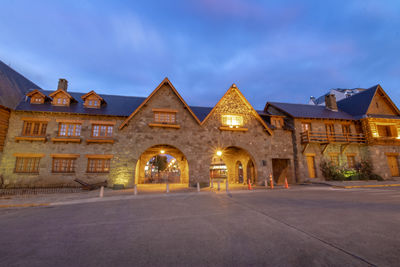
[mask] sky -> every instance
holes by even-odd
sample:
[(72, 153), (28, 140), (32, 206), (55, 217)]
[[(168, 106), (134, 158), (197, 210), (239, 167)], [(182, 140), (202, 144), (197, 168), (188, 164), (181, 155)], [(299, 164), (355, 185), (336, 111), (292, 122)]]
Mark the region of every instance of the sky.
[(94, 89), (97, 93), (142, 96), (148, 96), (166, 76), (167, 76), (188, 104), (200, 106), (214, 106), (234, 82), (256, 109), (262, 109), (267, 101), (298, 103), (308, 103), (309, 96), (320, 96), (332, 88), (368, 88), (379, 83), (396, 104), (400, 105), (400, 0), (394, 0), (281, 0), (277, 1), (237, 0), (219, 0), (121, 1), (85, 1), (0, 0), (0, 59), (44, 89), (55, 91), (59, 77), (69, 80), (69, 91), (86, 92)]

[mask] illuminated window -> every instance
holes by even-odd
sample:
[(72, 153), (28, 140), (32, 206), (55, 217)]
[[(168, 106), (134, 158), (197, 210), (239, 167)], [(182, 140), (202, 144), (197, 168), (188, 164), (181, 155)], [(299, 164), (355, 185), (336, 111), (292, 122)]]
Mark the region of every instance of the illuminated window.
[(302, 132), (311, 131), (311, 123), (305, 122), (303, 122), (302, 125)]
[(28, 121), (24, 121), (23, 131), (22, 132), (22, 136), (45, 136), (46, 132), (47, 124), (47, 122), (42, 122)]
[(157, 111), (155, 112), (154, 113), (154, 120), (157, 124), (158, 123), (175, 124), (176, 122), (176, 113), (174, 112), (163, 112)]
[(113, 131), (113, 126), (111, 125), (107, 125), (93, 124), (92, 127), (92, 136), (95, 137), (112, 137)]
[(59, 130), (58, 135), (61, 136), (80, 136), (81, 132), (81, 124), (65, 123), (60, 123), (59, 126)]
[(39, 167), (40, 157), (17, 157), (16, 159), (15, 172), (18, 173), (39, 173)]
[(243, 117), (239, 115), (222, 115), (222, 124), (229, 127), (234, 128), (232, 127), (238, 128), (243, 125)]
[(110, 159), (98, 158), (89, 158), (88, 161), (87, 172), (94, 173), (102, 173), (109, 172), (110, 166)]
[(71, 173), (75, 172), (75, 166), (76, 158), (63, 158), (55, 157), (57, 158), (53, 158), (52, 171), (56, 173)]

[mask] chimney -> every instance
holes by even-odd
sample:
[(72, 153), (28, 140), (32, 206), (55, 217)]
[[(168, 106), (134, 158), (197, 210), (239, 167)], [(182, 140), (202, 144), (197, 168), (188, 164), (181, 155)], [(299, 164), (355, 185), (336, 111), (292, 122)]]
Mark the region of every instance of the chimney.
[(66, 79), (60, 78), (58, 83), (58, 87), (57, 90), (62, 90), (67, 91), (68, 85), (68, 81)]
[(325, 105), (327, 109), (334, 111), (338, 111), (337, 102), (336, 103), (336, 98), (335, 94), (329, 94), (325, 96)]

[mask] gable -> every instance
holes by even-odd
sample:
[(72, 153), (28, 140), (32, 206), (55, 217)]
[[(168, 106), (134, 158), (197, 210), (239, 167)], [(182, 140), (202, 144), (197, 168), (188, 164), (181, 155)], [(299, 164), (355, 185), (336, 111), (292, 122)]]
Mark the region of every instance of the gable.
[(254, 119), (258, 121), (265, 129), (270, 135), (272, 132), (265, 122), (238, 89), (234, 83), (229, 90), (225, 94), (214, 107), (211, 111), (202, 122), (202, 125), (211, 118), (214, 120), (219, 120), (222, 124), (225, 120), (224, 116), (240, 116), (242, 121), (241, 122), (245, 128), (247, 123)]
[(400, 115), (399, 111), (395, 105), (383, 90), (383, 89), (379, 87), (372, 99), (367, 111), (367, 114), (388, 115)]
[(138, 114), (140, 110), (146, 106), (154, 97), (160, 98), (164, 97), (161, 104), (154, 108), (163, 109), (175, 109), (171, 107), (167, 97), (165, 96), (176, 98), (181, 105), (183, 105), (184, 109), (188, 111), (193, 119), (199, 124), (201, 124), (199, 120), (190, 108), (179, 94), (168, 78), (165, 78), (147, 98), (142, 102), (140, 106), (135, 109), (131, 114), (121, 125), (118, 129), (121, 129), (127, 125), (132, 118)]

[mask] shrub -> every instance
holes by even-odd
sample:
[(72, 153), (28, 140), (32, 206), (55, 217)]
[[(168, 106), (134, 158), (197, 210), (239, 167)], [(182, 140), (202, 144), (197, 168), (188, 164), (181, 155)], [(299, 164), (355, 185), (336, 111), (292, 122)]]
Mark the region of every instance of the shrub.
[(332, 162), (323, 160), (320, 165), (322, 173), (325, 179), (329, 181), (331, 180), (335, 181), (352, 180), (352, 181), (357, 180), (374, 180), (383, 181), (384, 179), (380, 176), (374, 173), (373, 172), (372, 164), (368, 161), (364, 160), (359, 163), (357, 163), (354, 169), (350, 169), (345, 167), (340, 167), (333, 164)]

